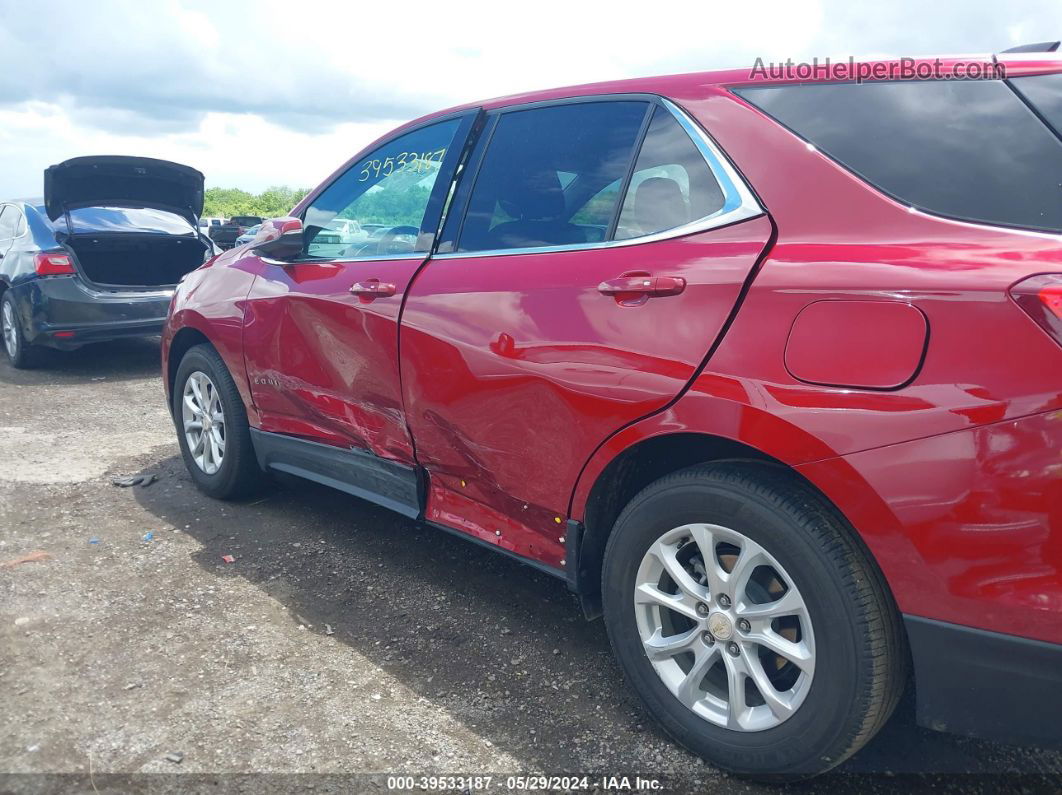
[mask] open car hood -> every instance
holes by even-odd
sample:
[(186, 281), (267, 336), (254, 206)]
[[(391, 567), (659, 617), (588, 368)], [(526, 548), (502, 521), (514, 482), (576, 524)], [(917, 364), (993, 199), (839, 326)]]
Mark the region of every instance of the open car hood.
[(153, 208), (172, 212), (187, 218), (193, 225), (203, 209), (204, 193), (204, 174), (186, 165), (151, 158), (120, 156), (88, 156), (70, 159), (46, 169), (44, 175), (44, 190), (45, 208), (50, 219), (55, 221), (70, 209), (98, 206)]

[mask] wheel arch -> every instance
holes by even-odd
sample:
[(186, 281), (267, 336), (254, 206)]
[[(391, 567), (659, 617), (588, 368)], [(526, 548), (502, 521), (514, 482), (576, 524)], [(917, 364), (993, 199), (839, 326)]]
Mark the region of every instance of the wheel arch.
[(177, 372), (181, 361), (187, 352), (193, 347), (200, 344), (212, 344), (208, 337), (200, 330), (191, 326), (185, 326), (178, 330), (170, 342), (168, 350), (166, 376), (167, 395), (172, 396)]
[(162, 337), (162, 367), (167, 401), (172, 400), (172, 393), (176, 376), (181, 360), (188, 350), (198, 344), (209, 344), (218, 353), (235, 383), (252, 426), (257, 427), (258, 416), (254, 406), (244, 364), (242, 341), (242, 322), (225, 323), (205, 317), (199, 312), (188, 309), (181, 309), (171, 313)]
[[(896, 602), (881, 562), (858, 528), (825, 490), (806, 476), (798, 467), (747, 443), (716, 434), (687, 431), (658, 433), (636, 441), (611, 458), (595, 477), (579, 507), (579, 519), (572, 521), (568, 536), (575, 535), (574, 544), (569, 544), (569, 555), (576, 558), (574, 574), (569, 580), (581, 599), (587, 618), (595, 618), (601, 614), (601, 574), (604, 552), (614, 525), (624, 507), (645, 487), (667, 475), (699, 464), (731, 462), (774, 470), (783, 470), (811, 491), (834, 512), (880, 576), (886, 592), (895, 607)], [(853, 484), (854, 489), (869, 488), (866, 484)]]

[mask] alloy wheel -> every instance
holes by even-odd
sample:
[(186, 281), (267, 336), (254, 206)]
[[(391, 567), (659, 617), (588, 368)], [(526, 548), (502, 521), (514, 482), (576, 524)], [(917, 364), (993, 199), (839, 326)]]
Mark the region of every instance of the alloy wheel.
[(662, 682), (683, 705), (705, 720), (728, 729), (745, 732), (763, 731), (779, 725), (794, 714), (809, 693), (815, 666), (815, 645), (809, 611), (794, 582), (775, 558), (756, 542), (735, 530), (712, 524), (688, 524), (668, 531), (650, 546), (639, 566), (633, 598), (639, 635), (650, 663)]
[(17, 325), (12, 304), (10, 300), (3, 302), (2, 309), (2, 329), (5, 347), (8, 354), (11, 359), (15, 359), (18, 354), (18, 347), (19, 341), (18, 336)]
[(220, 396), (211, 378), (201, 371), (194, 371), (186, 379), (182, 397), (182, 417), (185, 437), (191, 456), (199, 468), (207, 474), (215, 474), (221, 466), (225, 452), (225, 418)]

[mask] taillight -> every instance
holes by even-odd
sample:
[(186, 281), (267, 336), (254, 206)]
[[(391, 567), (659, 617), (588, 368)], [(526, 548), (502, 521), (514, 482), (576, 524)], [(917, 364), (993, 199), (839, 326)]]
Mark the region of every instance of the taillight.
[(41, 252), (35, 255), (35, 270), (38, 275), (58, 275), (75, 274), (75, 269), (71, 258), (67, 253)]
[(1058, 342), (1062, 345), (1062, 274), (1049, 274), (1031, 277), (1014, 285), (1010, 289), (1011, 296), (1026, 313)]

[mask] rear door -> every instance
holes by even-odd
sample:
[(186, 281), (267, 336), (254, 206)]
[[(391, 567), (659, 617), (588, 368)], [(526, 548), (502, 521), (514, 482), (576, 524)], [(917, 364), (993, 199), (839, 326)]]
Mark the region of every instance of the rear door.
[(244, 341), (247, 369), (255, 404), (261, 416), (261, 429), (368, 452), (393, 461), (413, 463), (412, 446), (402, 410), (398, 366), (398, 316), (409, 282), (431, 249), (457, 160), (475, 114), (464, 114), (417, 128), (385, 143), (363, 157), (316, 196), (304, 211), (305, 253), (294, 261), (279, 262), (255, 257), (250, 266), (259, 274), (248, 297)]
[(524, 555), (558, 566), (563, 555), (562, 526), (576, 476), (595, 448), (618, 428), (667, 405), (688, 383), (722, 328), (771, 233), (770, 223), (745, 185), (710, 139), (677, 108), (653, 97), (615, 97), (494, 111), (470, 163), (470, 179), (462, 179), (437, 253), (420, 272), (407, 297), (401, 329), (403, 395), (420, 462), (431, 476), (427, 518), (465, 531)]

